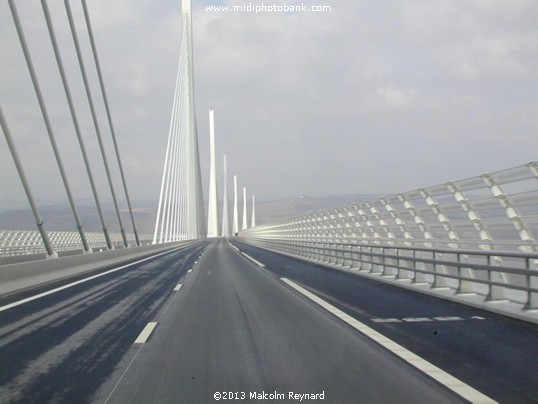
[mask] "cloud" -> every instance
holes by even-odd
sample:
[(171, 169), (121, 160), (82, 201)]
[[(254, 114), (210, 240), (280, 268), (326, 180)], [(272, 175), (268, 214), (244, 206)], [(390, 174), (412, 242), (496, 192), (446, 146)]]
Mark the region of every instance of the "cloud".
[(404, 107), (408, 106), (412, 104), (415, 98), (415, 91), (412, 89), (396, 89), (390, 86), (386, 86), (382, 87), (378, 87), (377, 91), (381, 95), (386, 106), (391, 107)]
[[(207, 109), (216, 110), (218, 154), (228, 154), (230, 174), (237, 174), (241, 183), (263, 200), (294, 195), (324, 195), (354, 192), (369, 193), (392, 193), (520, 164), (536, 158), (538, 123), (534, 118), (538, 102), (537, 79), (538, 65), (538, 2), (512, 1), (393, 0), (381, 2), (351, 0), (325, 1), (333, 10), (325, 13), (206, 13), (204, 1), (194, 1), (195, 74), (198, 123), (204, 180), (207, 184), (209, 158)], [(127, 176), (134, 199), (157, 199), (168, 132), (181, 35), (180, 2), (160, 1), (143, 2), (94, 0), (88, 3)], [(40, 200), (53, 199), (63, 195), (54, 164), (50, 164), (50, 150), (6, 4), (1, 4), (2, 46), (7, 56), (2, 61), (1, 102)], [(77, 195), (90, 195), (84, 173), (38, 4), (21, 2), (20, 11), (31, 48)], [(56, 5), (53, 11), (77, 105), (95, 168), (100, 160), (62, 7)], [(22, 204), (25, 199), (5, 147), (0, 146), (0, 184), (13, 189)], [(97, 169), (101, 194), (109, 195), (101, 171)], [(107, 128), (101, 103), (98, 108), (104, 132)], [(75, 7), (77, 22), (83, 28), (80, 9)], [(83, 41), (85, 56), (89, 57), (87, 40)]]

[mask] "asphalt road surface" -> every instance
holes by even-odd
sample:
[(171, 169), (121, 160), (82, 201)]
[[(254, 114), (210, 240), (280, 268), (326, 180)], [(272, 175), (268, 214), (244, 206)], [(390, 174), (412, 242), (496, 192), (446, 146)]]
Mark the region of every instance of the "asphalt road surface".
[[(171, 295), (170, 285), (181, 279), (203, 250), (204, 243), (168, 253), (121, 270), (0, 312), (0, 403), (42, 403), (53, 402), (76, 403), (91, 402), (95, 391), (109, 376), (132, 345), (141, 328), (156, 315)], [(0, 300), (0, 307), (71, 282), (65, 281), (59, 283)]]
[(242, 250), (263, 263), (268, 271), (278, 277), (286, 277), (304, 286), (333, 305), (425, 359), (499, 402), (512, 403), (538, 403), (538, 326), (464, 305), (425, 295), (384, 283), (335, 270), (257, 248), (237, 241), (232, 241)]
[[(347, 322), (327, 310), (281, 279), (285, 277), (315, 293), (337, 308), (381, 332), (422, 357), (424, 352), (438, 347), (450, 327), (456, 327), (461, 344), (467, 336), (465, 327), (483, 327), (491, 323), (489, 315), (446, 302), (450, 310), (424, 306), (423, 296), (407, 292), (412, 303), (426, 309), (421, 316), (433, 318), (426, 321), (374, 322), (400, 316), (403, 307), (389, 308), (403, 299), (398, 289), (382, 287), (384, 295), (375, 295), (379, 312), (373, 313), (360, 299), (352, 300), (350, 296), (372, 294), (371, 281), (359, 285), (351, 277), (241, 244), (240, 249), (265, 264), (265, 269), (235, 249), (225, 240), (215, 240), (180, 249), (0, 312), (0, 402), (29, 403), (59, 402), (72, 403), (214, 403), (218, 401), (251, 402), (298, 402), (317, 394), (318, 399), (306, 402), (355, 403), (423, 403), (466, 402), (446, 385), (435, 380), (359, 331)], [(538, 397), (527, 381), (537, 377), (532, 364), (519, 373), (528, 374), (521, 384), (502, 396), (484, 382), (473, 379), (468, 362), (460, 362), (462, 351), (473, 351), (475, 340), (471, 338), (471, 345), (456, 351), (451, 361), (441, 348), (441, 362), (425, 358), (453, 376), (457, 368), (467, 369), (455, 376), (496, 400), (519, 403), (536, 401)], [(509, 321), (505, 327), (516, 327), (514, 333), (524, 333), (515, 342), (535, 345), (514, 347), (511, 353), (499, 348), (502, 355), (513, 354), (518, 361), (520, 353), (527, 350), (530, 364), (538, 342), (536, 327)], [(42, 292), (44, 288), (1, 300), (0, 306)], [(434, 325), (438, 332), (416, 331)], [(488, 336), (495, 342), (511, 335)], [(408, 318), (421, 318), (407, 311)], [(470, 314), (484, 319), (471, 319)]]
[(321, 310), (257, 266), (221, 240), (211, 245), (195, 267), (190, 277), (159, 319), (153, 335), (147, 343), (133, 349), (108, 385), (102, 389), (98, 398), (113, 403), (185, 402), (196, 403), (214, 402), (215, 393), (230, 393), (251, 403), (251, 393), (281, 393), (289, 400), (289, 392), (323, 394), (326, 401), (335, 403), (426, 402), (453, 402), (459, 400), (424, 375), (417, 372), (351, 329), (333, 316)]

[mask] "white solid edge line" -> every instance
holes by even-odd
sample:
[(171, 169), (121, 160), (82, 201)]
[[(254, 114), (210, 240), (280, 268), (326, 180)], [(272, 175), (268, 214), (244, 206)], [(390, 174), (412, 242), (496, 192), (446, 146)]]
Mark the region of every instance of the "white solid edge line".
[(182, 285), (183, 284), (178, 284), (174, 287), (173, 291), (179, 291), (181, 289)]
[(144, 344), (148, 339), (155, 328), (157, 324), (157, 322), (148, 322), (148, 323), (134, 342), (134, 344)]
[(35, 295), (0, 307), (0, 312), (46, 296), (60, 291), (77, 285), (109, 274), (139, 263), (155, 258), (162, 255), (170, 253), (182, 247), (180, 247), (173, 250), (164, 252), (124, 265), (99, 274), (94, 275), (69, 284), (64, 285), (60, 287)]
[(243, 252), (240, 253), (246, 257), (246, 258), (250, 260), (257, 265), (261, 267), (265, 267), (265, 265), (255, 259), (247, 254)]
[(279, 278), (284, 282), (314, 302), (339, 318), (375, 342), (387, 349), (427, 375), (465, 399), (473, 403), (497, 403), (494, 400), (420, 357), (352, 317), (348, 315), (322, 299), (287, 278)]

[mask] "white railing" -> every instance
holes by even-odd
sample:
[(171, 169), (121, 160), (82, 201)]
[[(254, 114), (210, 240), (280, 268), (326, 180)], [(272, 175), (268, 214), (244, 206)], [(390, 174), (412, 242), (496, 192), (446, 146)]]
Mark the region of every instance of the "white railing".
[[(9, 257), (23, 255), (34, 255), (46, 253), (39, 231), (0, 230), (0, 257)], [(73, 232), (51, 231), (49, 235), (54, 250), (60, 252), (83, 250), (79, 232)], [(85, 232), (89, 246), (93, 249), (107, 249), (107, 244), (104, 234), (99, 232)], [(121, 234), (111, 234), (112, 241), (117, 248), (123, 248), (123, 240)], [(147, 244), (151, 242), (153, 236), (143, 234), (140, 238), (141, 244)], [(135, 247), (136, 243), (134, 235), (127, 235), (128, 244)]]
[(428, 286), (434, 289), (452, 290), (455, 295), (482, 294), (486, 301), (494, 301), (507, 300), (522, 304), (525, 309), (538, 309), (538, 272), (536, 268), (538, 253), (508, 252), (469, 250), (437, 249), (371, 244), (339, 244), (315, 242), (300, 242), (276, 240), (248, 239), (249, 244), (308, 260), (322, 263), (359, 272), (403, 281), (416, 286)]
[(412, 283), (428, 284), (433, 288), (450, 288), (457, 294), (468, 293), (481, 293), (488, 300), (508, 300), (523, 303), (527, 309), (538, 309), (538, 245), (534, 235), (538, 234), (538, 162), (532, 162), (525, 165), (468, 179), (392, 195), (339, 208), (325, 210), (283, 220), (274, 224), (255, 227), (239, 233), (246, 242), (299, 257), (343, 267), (407, 279)]

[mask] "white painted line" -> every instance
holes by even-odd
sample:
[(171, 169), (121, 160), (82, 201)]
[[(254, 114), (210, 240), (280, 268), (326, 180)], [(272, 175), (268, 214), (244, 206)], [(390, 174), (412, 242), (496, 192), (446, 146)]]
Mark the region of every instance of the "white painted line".
[(433, 321), (432, 319), (428, 318), (422, 318), (418, 317), (418, 318), (413, 317), (411, 318), (402, 318), (403, 321), (408, 322), (428, 322)]
[(390, 323), (401, 322), (401, 320), (394, 318), (388, 318), (384, 319), (380, 318), (375, 318), (371, 321), (378, 323)]
[(477, 316), (473, 316), (470, 318), (479, 320), (483, 320), (486, 318), (478, 316)]
[(178, 249), (173, 250), (160, 253), (137, 261), (115, 268), (105, 272), (82, 279), (42, 293), (8, 304), (0, 307), (0, 312), (46, 296), (69, 288), (86, 282), (118, 271), (123, 269), (140, 263), (177, 250)]
[(243, 252), (241, 254), (245, 256), (246, 258), (250, 260), (257, 265), (261, 267), (265, 267), (265, 265), (255, 259), (247, 254)]
[(464, 320), (463, 318), (459, 317), (455, 316), (457, 317), (433, 317), (434, 320), (441, 321), (460, 321)]
[(190, 269), (186, 272), (189, 273), (193, 272), (192, 271), (192, 269)]
[(240, 252), (239, 248), (238, 248), (232, 244), (230, 243), (229, 243), (231, 247), (235, 249), (236, 251)]
[(391, 340), (335, 307), (287, 278), (281, 278), (281, 280), (317, 304), (330, 312), (363, 334), (401, 358), (410, 364), (463, 398), (473, 403), (496, 403), (494, 400), (437, 367)]
[(134, 344), (144, 344), (148, 339), (155, 328), (157, 324), (157, 322), (149, 322), (134, 342)]
[(181, 289), (182, 285), (183, 284), (178, 284), (174, 287), (173, 291), (179, 291)]
[[(405, 322), (420, 322), (443, 321), (464, 321), (464, 318), (459, 317), (455, 316), (456, 317), (433, 317), (433, 319), (427, 318), (415, 317), (398, 319), (396, 318), (374, 318), (370, 320), (376, 323), (395, 323), (404, 321)], [(472, 317), (475, 318), (477, 317)], [(482, 319), (484, 318), (479, 318)]]

